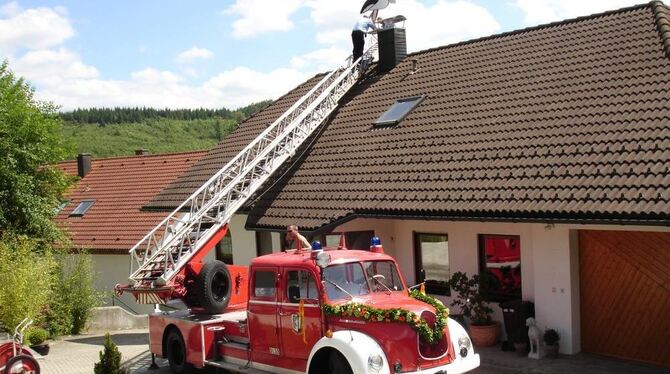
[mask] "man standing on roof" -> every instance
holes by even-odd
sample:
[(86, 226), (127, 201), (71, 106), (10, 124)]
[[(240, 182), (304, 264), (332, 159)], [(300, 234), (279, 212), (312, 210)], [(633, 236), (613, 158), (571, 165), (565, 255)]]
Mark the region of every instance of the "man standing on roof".
[(291, 225), (287, 227), (286, 241), (291, 247), (298, 248), (299, 245), (301, 249), (307, 250), (311, 250), (312, 248), (310, 244), (305, 237), (300, 234), (297, 225)]
[(360, 19), (355, 23), (354, 27), (351, 35), (353, 44), (353, 62), (363, 55), (365, 40), (364, 40), (366, 33), (370, 30), (376, 30), (377, 28), (374, 23), (369, 16), (365, 15), (361, 15)]

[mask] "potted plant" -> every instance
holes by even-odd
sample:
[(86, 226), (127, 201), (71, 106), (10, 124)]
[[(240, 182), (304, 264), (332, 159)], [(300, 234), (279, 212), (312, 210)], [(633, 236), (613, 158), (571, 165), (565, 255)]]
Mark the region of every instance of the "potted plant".
[(546, 356), (549, 358), (556, 358), (558, 355), (559, 345), (559, 341), (560, 337), (556, 330), (552, 329), (546, 329), (543, 335), (543, 339), (545, 346)]
[(48, 354), (50, 349), (49, 344), (45, 342), (48, 336), (48, 332), (42, 328), (36, 327), (30, 329), (27, 334), (27, 339), (29, 343), (31, 349), (44, 356)]
[(521, 356), (526, 356), (528, 352), (528, 335), (527, 328), (520, 327), (512, 332), (511, 340), (514, 346), (515, 351)]
[(488, 305), (479, 291), (481, 280), (480, 276), (476, 274), (471, 277), (462, 272), (455, 272), (449, 280), (449, 286), (456, 294), (451, 304), (461, 309), (463, 315), (467, 317), (470, 323), (469, 328), (470, 336), (473, 344), (484, 347), (495, 345), (499, 334), (499, 326), (491, 318), (492, 309)]

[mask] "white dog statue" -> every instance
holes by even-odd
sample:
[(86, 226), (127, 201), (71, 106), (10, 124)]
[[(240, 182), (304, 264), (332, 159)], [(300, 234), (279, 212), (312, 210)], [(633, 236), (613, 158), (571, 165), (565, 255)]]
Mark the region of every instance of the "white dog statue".
[(536, 320), (532, 317), (526, 319), (526, 325), (528, 328), (528, 335), (530, 343), (530, 351), (528, 355), (529, 359), (530, 358), (540, 359), (540, 340), (541, 334), (539, 329), (536, 325)]

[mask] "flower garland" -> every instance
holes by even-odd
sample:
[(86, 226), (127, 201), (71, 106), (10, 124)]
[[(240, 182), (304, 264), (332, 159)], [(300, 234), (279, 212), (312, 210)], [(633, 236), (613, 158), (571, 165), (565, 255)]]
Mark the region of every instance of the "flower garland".
[(409, 292), (409, 296), (433, 306), (436, 310), (436, 318), (434, 327), (431, 329), (426, 320), (422, 318), (415, 313), (405, 309), (401, 308), (379, 309), (359, 303), (350, 303), (339, 306), (335, 306), (327, 304), (323, 305), (323, 311), (326, 316), (339, 317), (351, 317), (374, 322), (400, 322), (409, 324), (412, 328), (416, 330), (421, 338), (428, 343), (434, 344), (441, 340), (444, 328), (448, 322), (449, 309), (439, 300), (415, 290)]

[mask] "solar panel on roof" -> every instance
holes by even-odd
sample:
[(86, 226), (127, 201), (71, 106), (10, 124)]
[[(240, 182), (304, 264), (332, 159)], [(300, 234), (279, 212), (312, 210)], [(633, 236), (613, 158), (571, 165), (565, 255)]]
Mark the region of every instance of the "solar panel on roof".
[(416, 96), (414, 97), (406, 98), (397, 100), (394, 104), (375, 121), (374, 126), (383, 126), (396, 125), (406, 117), (426, 96)]

